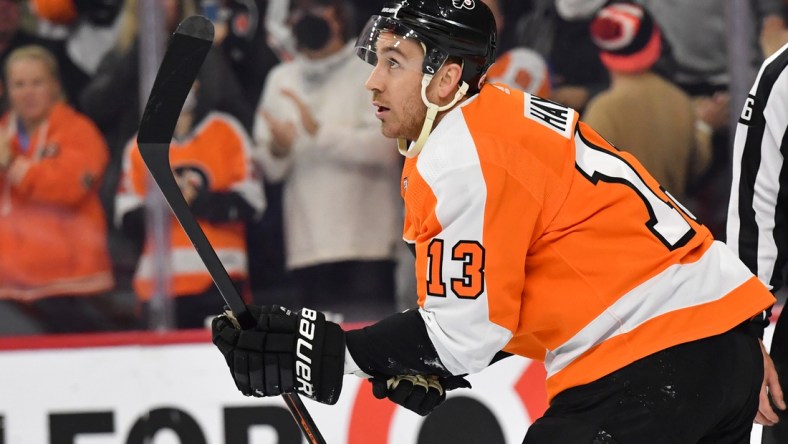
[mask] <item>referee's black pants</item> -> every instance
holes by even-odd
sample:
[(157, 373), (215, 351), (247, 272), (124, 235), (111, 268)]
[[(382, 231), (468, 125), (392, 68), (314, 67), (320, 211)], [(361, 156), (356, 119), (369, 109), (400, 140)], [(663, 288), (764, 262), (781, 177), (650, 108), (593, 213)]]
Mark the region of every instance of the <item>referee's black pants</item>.
[(746, 326), (740, 326), (723, 334), (675, 346), (646, 357), (589, 384), (565, 390), (556, 396), (542, 418), (538, 419), (528, 430), (523, 444), (601, 444), (606, 443), (629, 444), (749, 444), (752, 423), (758, 408), (759, 393), (763, 377), (763, 359), (757, 339), (747, 331)]

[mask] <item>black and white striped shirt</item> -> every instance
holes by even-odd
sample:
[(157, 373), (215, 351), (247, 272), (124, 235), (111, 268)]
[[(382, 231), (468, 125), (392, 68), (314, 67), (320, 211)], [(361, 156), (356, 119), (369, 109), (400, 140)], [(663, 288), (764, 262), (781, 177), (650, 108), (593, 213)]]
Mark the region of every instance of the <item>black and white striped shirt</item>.
[(783, 285), (782, 271), (788, 257), (788, 168), (784, 158), (788, 153), (788, 52), (788, 43), (764, 62), (750, 91), (736, 129), (733, 154), (733, 176), (727, 223), (727, 243), (741, 259), (774, 293)]

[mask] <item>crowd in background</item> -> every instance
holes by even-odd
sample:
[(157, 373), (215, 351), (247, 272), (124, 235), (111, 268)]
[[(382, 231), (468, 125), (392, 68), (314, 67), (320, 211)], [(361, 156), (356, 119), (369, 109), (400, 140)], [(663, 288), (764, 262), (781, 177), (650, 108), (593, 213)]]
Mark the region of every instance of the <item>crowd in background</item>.
[[(413, 259), (401, 238), (400, 157), (395, 142), (382, 136), (364, 83), (371, 68), (355, 56), (353, 42), (365, 19), (381, 8), (383, 0), (143, 0), (0, 0), (0, 335), (162, 328), (197, 328), (224, 304), (184, 233), (172, 217), (156, 218), (156, 189), (148, 177), (134, 141), (145, 99), (143, 59), (141, 4), (156, 7), (166, 37), (185, 16), (201, 13), (216, 23), (216, 40), (186, 101), (173, 137), (171, 160), (178, 184), (241, 295), (257, 304), (308, 305), (345, 321), (369, 321), (416, 304)], [(731, 124), (743, 99), (731, 95), (731, 70), (737, 64), (750, 71), (749, 86), (761, 61), (788, 41), (788, 2), (769, 0), (748, 1), (751, 35), (743, 36), (751, 60), (732, 60), (730, 3), (716, 0), (639, 1), (651, 14), (634, 18), (625, 13), (596, 17), (606, 0), (485, 0), (497, 17), (499, 36), (498, 60), (486, 78), (571, 106), (616, 147), (634, 153), (657, 179), (723, 241), (730, 179)], [(164, 321), (153, 315), (172, 312)]]

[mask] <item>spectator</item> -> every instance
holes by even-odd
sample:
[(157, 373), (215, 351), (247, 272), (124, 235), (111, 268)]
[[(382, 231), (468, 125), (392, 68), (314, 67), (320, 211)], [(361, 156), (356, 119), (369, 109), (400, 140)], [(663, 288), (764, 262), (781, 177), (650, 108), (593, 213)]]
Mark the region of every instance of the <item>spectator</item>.
[[(637, 0), (637, 2), (648, 9), (662, 29), (666, 41), (670, 43), (671, 51), (663, 57), (662, 65), (670, 67), (669, 78), (691, 96), (700, 113), (705, 108), (714, 107), (708, 102), (717, 100), (726, 101), (730, 79), (730, 60), (728, 43), (731, 39), (729, 22), (733, 19), (728, 12), (729, 7), (718, 0), (679, 0), (668, 2), (660, 0)], [(731, 141), (728, 124), (713, 133), (711, 163), (705, 174), (690, 188), (697, 199), (696, 213), (718, 238), (723, 238), (725, 231), (725, 206), (718, 203), (728, 201)], [(749, 73), (750, 78), (754, 79), (757, 68), (762, 60), (762, 50), (759, 46), (759, 40), (769, 41), (773, 40), (774, 19), (781, 21), (780, 0), (751, 0), (745, 3), (758, 23), (753, 27), (751, 35), (735, 37), (750, 41), (752, 59), (738, 61)]]
[(704, 115), (705, 121), (696, 117), (691, 99), (680, 89), (651, 70), (661, 54), (662, 36), (659, 28), (647, 10), (633, 3), (618, 3), (599, 10), (590, 27), (592, 39), (600, 51), (600, 58), (610, 73), (611, 87), (591, 100), (584, 113), (583, 120), (620, 149), (633, 153), (664, 187), (680, 201), (685, 201), (688, 182), (697, 177), (709, 166), (711, 155), (711, 130), (727, 125), (727, 101), (709, 102), (717, 106)]
[(264, 83), (268, 73), (272, 67), (280, 62), (276, 54), (267, 43), (267, 30), (265, 24), (265, 17), (268, 5), (267, 0), (226, 0), (225, 7), (227, 33), (220, 45), (241, 85), (250, 110), (254, 109), (261, 94)]
[(54, 23), (65, 24), (72, 24), (78, 21), (83, 17), (88, 19), (92, 22), (101, 25), (106, 25), (110, 24), (114, 21), (124, 0), (29, 0), (36, 15), (43, 19)]
[[(675, 70), (671, 79), (693, 97), (702, 96), (712, 96), (714, 92), (727, 90), (729, 79), (728, 39), (729, 35), (727, 8), (717, 0), (680, 0), (668, 2), (660, 0), (637, 0), (637, 2), (649, 10), (660, 27), (671, 48), (670, 56)], [(781, 22), (780, 0), (753, 0), (748, 2), (758, 23), (749, 39), (753, 48), (753, 60), (741, 61), (751, 65), (754, 74), (761, 59), (762, 50), (759, 46), (759, 40), (772, 41), (775, 20)]]
[[(731, 197), (728, 208), (727, 231), (727, 243), (749, 268), (775, 293), (782, 288), (785, 281), (785, 266), (788, 259), (788, 223), (786, 219), (788, 203), (788, 177), (786, 173), (785, 158), (788, 151), (788, 43), (765, 61), (750, 91), (739, 119), (734, 140)], [(761, 391), (759, 410), (754, 422), (764, 425), (762, 444), (778, 444), (788, 442), (788, 419), (782, 386), (788, 381), (788, 316), (783, 312), (777, 320), (769, 355), (761, 342), (765, 365), (765, 376)], [(762, 339), (764, 327), (768, 325), (770, 314), (768, 310), (764, 316), (758, 316), (753, 324)]]
[[(205, 3), (204, 16), (215, 15), (217, 34), (215, 41), (225, 55), (244, 92), (243, 96), (249, 109), (253, 110), (259, 101), (264, 83), (270, 70), (280, 62), (279, 55), (286, 59), (292, 58), (292, 54), (277, 52), (272, 49), (282, 50), (281, 46), (269, 44), (270, 30), (266, 18), (270, 10), (281, 7), (286, 19), (288, 8), (287, 2), (281, 2), (271, 6), (267, 0), (225, 0), (217, 13), (212, 13), (211, 3)], [(265, 291), (266, 295), (278, 294), (277, 289), (286, 286), (286, 274), (284, 270), (284, 252), (282, 236), (281, 184), (269, 184), (265, 188), (267, 206), (263, 217), (247, 226), (247, 242), (251, 288), (253, 292)], [(221, 28), (226, 29), (224, 38), (219, 41), (222, 33)], [(276, 22), (283, 29), (287, 29), (284, 24)]]
[[(44, 47), (54, 54), (57, 61), (61, 79), (61, 87), (68, 101), (73, 104), (80, 90), (88, 80), (88, 76), (72, 62), (66, 53), (64, 46), (59, 42), (43, 38), (28, 32), (23, 26), (23, 21), (27, 13), (22, 0), (0, 0), (0, 66), (3, 66), (6, 58), (13, 50), (23, 46), (32, 45), (38, 45)], [(8, 106), (6, 94), (4, 92), (3, 79), (0, 79), (0, 113), (6, 112)]]
[[(211, 111), (200, 120), (196, 120), (198, 81), (187, 98), (177, 124), (170, 150), (170, 160), (175, 175), (185, 197), (202, 228), (240, 292), (245, 292), (248, 277), (244, 227), (245, 222), (260, 217), (265, 205), (260, 179), (254, 178), (249, 137), (238, 121), (230, 115)], [(180, 328), (199, 328), (205, 325), (204, 320), (222, 306), (221, 296), (191, 242), (179, 224), (173, 220), (169, 236), (171, 243), (169, 265), (171, 280), (168, 286), (174, 299), (175, 327)], [(116, 221), (137, 246), (146, 244), (136, 269), (134, 288), (142, 304), (142, 318), (147, 319), (149, 301), (155, 290), (155, 276), (151, 242), (145, 235), (144, 201), (149, 183), (147, 171), (136, 144), (133, 140), (128, 146), (124, 155), (123, 176), (116, 204)]]
[(106, 227), (97, 193), (107, 161), (107, 149), (101, 134), (92, 122), (63, 102), (56, 59), (43, 47), (27, 46), (12, 51), (5, 63), (10, 109), (0, 120), (0, 264), (0, 297), (4, 305), (32, 315), (40, 324), (41, 330), (52, 333), (101, 330), (109, 325), (97, 308), (103, 300), (102, 294), (114, 287), (106, 245)]
[[(79, 96), (81, 109), (95, 121), (105, 136), (110, 150), (110, 161), (100, 195), (108, 221), (113, 219), (116, 190), (121, 172), (122, 154), (128, 141), (136, 133), (141, 116), (140, 93), (140, 81), (138, 0), (126, 0), (120, 13), (120, 28), (116, 46), (105, 55), (95, 75)], [(198, 77), (201, 85), (194, 119), (200, 121), (213, 109), (233, 115), (247, 130), (251, 130), (252, 109), (246, 102), (243, 91), (234, 76), (221, 50), (214, 46), (210, 51)], [(128, 286), (136, 264), (135, 246), (129, 244), (114, 228), (110, 233), (110, 250), (116, 275), (123, 285)], [(197, 12), (194, 0), (163, 0), (164, 16), (164, 25), (168, 35), (174, 31), (181, 19)]]
[(123, 4), (123, 0), (28, 0), (33, 11), (40, 20), (38, 28), (40, 34), (50, 36), (54, 40), (58, 40), (67, 56), (80, 71), (84, 77), (80, 86), (84, 86), (95, 73), (99, 63), (106, 52), (111, 49), (117, 38), (119, 12)]
[[(496, 63), (487, 71), (487, 81), (492, 82), (500, 82), (538, 96), (548, 98), (551, 94), (551, 88), (550, 77), (546, 61), (539, 53), (528, 47), (520, 46), (509, 50), (496, 58)], [(497, 0), (483, 0), (494, 14), (499, 36), (503, 34), (505, 23), (505, 17), (503, 9)]]
[[(137, 0), (127, 0), (121, 12), (121, 27), (116, 47), (104, 57), (95, 76), (81, 94), (80, 103), (85, 113), (93, 118), (106, 136), (109, 145), (114, 154), (119, 154), (137, 129), (140, 117), (138, 24), (137, 19)], [(252, 111), (246, 104), (243, 91), (232, 73), (222, 52), (216, 48), (212, 48), (199, 74), (201, 85), (195, 117), (200, 121), (211, 109), (230, 113), (247, 128), (251, 128)], [(164, 0), (165, 22), (168, 36), (173, 32), (182, 18), (197, 13), (193, 0)], [(108, 185), (110, 195), (114, 195), (114, 181)]]
[(290, 24), (298, 43), (298, 53), (292, 61), (281, 63), (270, 72), (260, 101), (254, 133), (259, 157), (268, 178), (274, 181), (284, 181), (283, 202), (286, 265), (292, 275), (298, 301), (291, 301), (343, 314), (348, 319), (359, 320), (373, 318), (393, 309), (395, 301), (394, 274), (395, 269), (394, 254), (402, 215), (398, 197), (398, 172), (400, 161), (392, 143), (380, 135), (378, 123), (370, 111), (369, 96), (363, 85), (370, 70), (354, 56), (347, 3), (342, 0), (331, 0), (318, 3), (301, 2), (291, 13)]
[(609, 81), (606, 69), (599, 59), (598, 52), (588, 33), (588, 27), (593, 16), (589, 11), (594, 11), (596, 6), (602, 6), (604, 1), (596, 0), (585, 2), (583, 10), (579, 12), (571, 7), (559, 7), (564, 2), (553, 0), (532, 0), (530, 9), (518, 19), (516, 25), (521, 45), (534, 49), (546, 59), (550, 68), (552, 87), (551, 99), (582, 112), (589, 100), (599, 92), (607, 88)]

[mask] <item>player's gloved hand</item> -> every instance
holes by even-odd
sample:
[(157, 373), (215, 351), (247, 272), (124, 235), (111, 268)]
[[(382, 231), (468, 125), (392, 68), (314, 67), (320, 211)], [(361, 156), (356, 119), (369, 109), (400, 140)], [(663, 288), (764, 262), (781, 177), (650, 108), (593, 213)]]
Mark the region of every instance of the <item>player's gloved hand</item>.
[(249, 306), (249, 310), (257, 324), (252, 328), (244, 330), (235, 327), (235, 320), (227, 315), (217, 316), (212, 322), (212, 339), (223, 355), (238, 389), (246, 396), (276, 396), (285, 393), (296, 392), (322, 403), (333, 404), (337, 402), (342, 387), (345, 347), (345, 334), (338, 324), (325, 320), (323, 313), (305, 308), (296, 313), (279, 306)]
[(446, 391), (462, 387), (470, 389), (471, 385), (463, 376), (453, 376), (446, 378), (440, 378), (431, 376), (413, 375), (394, 376), (388, 379), (378, 378), (371, 378), (373, 394), (378, 400), (386, 398), (422, 416), (425, 416), (446, 400)]

